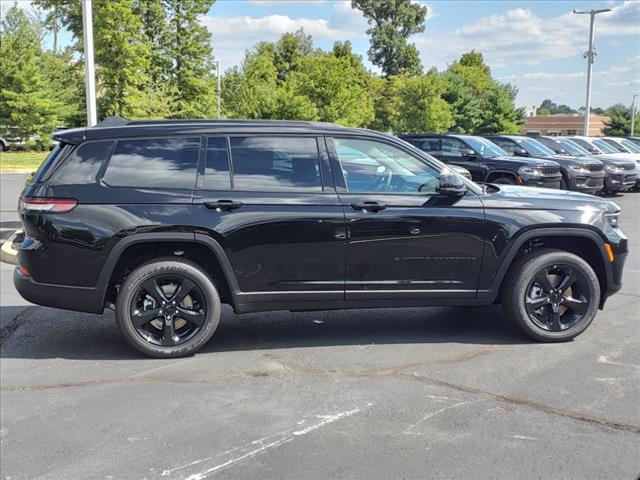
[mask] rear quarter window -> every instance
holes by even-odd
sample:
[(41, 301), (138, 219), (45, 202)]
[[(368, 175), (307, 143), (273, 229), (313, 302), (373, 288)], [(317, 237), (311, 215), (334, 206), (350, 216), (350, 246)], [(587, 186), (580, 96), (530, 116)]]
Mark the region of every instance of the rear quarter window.
[(53, 184), (86, 184), (95, 183), (99, 172), (104, 163), (108, 158), (113, 148), (114, 141), (96, 141), (82, 144), (73, 150), (52, 175), (50, 181)]
[(109, 186), (126, 187), (181, 189), (195, 189), (200, 143), (200, 137), (187, 138), (130, 139), (118, 140), (112, 154), (102, 180)]

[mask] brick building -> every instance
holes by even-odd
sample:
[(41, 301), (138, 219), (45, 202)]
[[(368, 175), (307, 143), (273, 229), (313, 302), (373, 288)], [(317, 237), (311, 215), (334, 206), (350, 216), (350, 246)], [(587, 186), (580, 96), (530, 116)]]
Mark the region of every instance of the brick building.
[[(583, 115), (549, 115), (547, 116), (531, 116), (526, 118), (523, 128), (524, 135), (583, 135)], [(607, 116), (599, 115), (590, 114), (589, 132), (589, 136), (603, 136), (606, 123), (611, 119)]]

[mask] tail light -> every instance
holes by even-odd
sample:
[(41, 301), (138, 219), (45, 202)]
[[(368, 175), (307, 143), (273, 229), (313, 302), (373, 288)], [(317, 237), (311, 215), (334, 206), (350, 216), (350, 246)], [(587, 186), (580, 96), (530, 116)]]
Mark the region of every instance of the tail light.
[(20, 210), (23, 211), (39, 212), (58, 213), (63, 213), (71, 211), (78, 203), (78, 201), (74, 199), (59, 199), (37, 198), (25, 198), (20, 200)]

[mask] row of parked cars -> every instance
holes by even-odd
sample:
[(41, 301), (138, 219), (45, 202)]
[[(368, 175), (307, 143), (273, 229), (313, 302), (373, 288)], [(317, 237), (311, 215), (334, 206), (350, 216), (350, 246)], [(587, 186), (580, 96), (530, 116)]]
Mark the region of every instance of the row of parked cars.
[(571, 190), (594, 194), (600, 193), (609, 194), (621, 192), (640, 187), (640, 138), (593, 137), (573, 136), (542, 136), (534, 137), (495, 134), (482, 136), (455, 134), (438, 134), (426, 133), (400, 135), (404, 140), (457, 169), (464, 168), (469, 172), (466, 176), (477, 182), (522, 185)]

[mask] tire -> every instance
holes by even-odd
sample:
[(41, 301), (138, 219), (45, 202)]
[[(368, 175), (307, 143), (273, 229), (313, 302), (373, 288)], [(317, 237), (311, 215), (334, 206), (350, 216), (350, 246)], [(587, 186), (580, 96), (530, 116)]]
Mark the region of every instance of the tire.
[[(505, 278), (501, 299), (504, 311), (508, 319), (515, 322), (525, 335), (534, 340), (544, 342), (561, 342), (571, 340), (586, 330), (593, 320), (597, 311), (601, 295), (599, 281), (594, 271), (586, 261), (574, 254), (562, 250), (544, 249), (532, 253), (516, 261)], [(567, 280), (568, 288), (562, 293), (557, 293), (565, 279), (575, 277), (572, 284)], [(547, 285), (554, 288), (545, 288), (542, 282), (537, 281), (546, 278), (552, 281)], [(532, 292), (537, 294), (532, 299)], [(536, 310), (531, 310), (538, 305)]]
[(193, 354), (210, 340), (219, 323), (221, 307), (219, 295), (214, 284), (204, 270), (192, 261), (167, 257), (152, 260), (137, 267), (124, 281), (119, 291), (116, 301), (116, 320), (119, 328), (127, 340), (133, 347), (149, 356), (159, 358), (175, 358)]
[(497, 184), (516, 185), (516, 181), (513, 178), (509, 177), (499, 177), (489, 182), (492, 183)]

